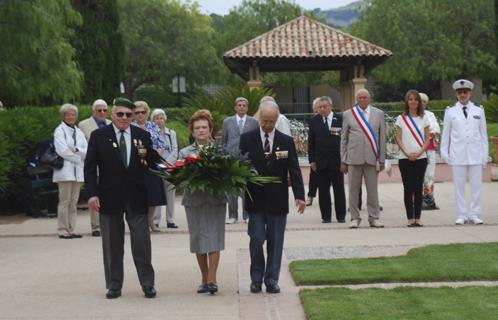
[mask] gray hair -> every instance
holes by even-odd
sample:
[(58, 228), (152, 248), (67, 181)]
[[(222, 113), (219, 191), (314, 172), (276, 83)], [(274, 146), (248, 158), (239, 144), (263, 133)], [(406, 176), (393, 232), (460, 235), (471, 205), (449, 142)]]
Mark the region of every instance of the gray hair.
[(156, 116), (162, 115), (164, 117), (165, 121), (167, 120), (167, 116), (164, 110), (159, 108), (153, 110), (150, 116), (150, 120), (153, 121)]
[(333, 102), (331, 98), (332, 97), (326, 96), (322, 96), (318, 98), (320, 100), (318, 100), (319, 102), (324, 101), (330, 104), (330, 106), (333, 106)]
[(426, 103), (429, 102), (429, 98), (427, 94), (419, 92), (419, 95), (422, 101), (425, 101)]
[(277, 103), (273, 101), (268, 100), (263, 102), (259, 105), (259, 107), (258, 111), (260, 112), (264, 109), (275, 110), (277, 113), (278, 116), (280, 114), (279, 109), (279, 107)]
[(271, 96), (263, 96), (260, 101), (260, 105), (261, 104), (264, 102), (270, 101), (275, 102), (276, 102), (275, 98)]
[(75, 105), (68, 103), (64, 103), (59, 110), (59, 114), (62, 120), (64, 117), (68, 112), (74, 112), (77, 118), (78, 114), (78, 109)]
[(248, 98), (247, 100), (245, 97), (237, 97), (235, 100), (235, 105), (236, 105), (240, 102), (242, 101), (246, 103), (248, 106), (249, 104)]
[(357, 98), (359, 94), (364, 93), (366, 93), (371, 99), (371, 95), (370, 93), (367, 89), (363, 88), (362, 88), (360, 89), (356, 92), (356, 93), (355, 97)]
[(108, 105), (105, 100), (101, 99), (98, 99), (94, 101), (92, 105), (92, 110), (95, 111), (96, 106), (102, 105), (106, 107), (107, 109)]

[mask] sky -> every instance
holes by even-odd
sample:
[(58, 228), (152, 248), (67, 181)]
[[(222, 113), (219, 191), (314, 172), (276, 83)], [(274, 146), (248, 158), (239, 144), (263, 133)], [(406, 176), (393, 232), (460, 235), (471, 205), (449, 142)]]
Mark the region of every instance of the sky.
[[(228, 14), (229, 10), (235, 6), (239, 5), (243, 0), (195, 0), (200, 4), (201, 8), (201, 12), (208, 13), (215, 13), (221, 15)], [(294, 0), (295, 3), (306, 9), (310, 9), (321, 8), (322, 10), (326, 10), (343, 6), (349, 4), (355, 0)]]

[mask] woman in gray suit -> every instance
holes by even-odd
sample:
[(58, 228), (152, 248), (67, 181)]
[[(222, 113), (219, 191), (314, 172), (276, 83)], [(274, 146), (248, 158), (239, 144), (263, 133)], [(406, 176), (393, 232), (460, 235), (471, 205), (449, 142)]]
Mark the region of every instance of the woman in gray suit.
[[(220, 251), (224, 249), (224, 245), (226, 201), (226, 197), (215, 196), (207, 192), (192, 192), (187, 189), (184, 192), (182, 204), (185, 208), (189, 232), (190, 242), (190, 251), (196, 254), (197, 261), (202, 275), (202, 281), (197, 291), (199, 293), (204, 293), (208, 292), (212, 294), (218, 291), (216, 275), (220, 257)], [(196, 155), (201, 147), (209, 142), (213, 126), (213, 119), (211, 113), (207, 110), (199, 110), (191, 116), (189, 123), (189, 129), (194, 140), (193, 144), (180, 150), (178, 159), (182, 159), (190, 155)]]

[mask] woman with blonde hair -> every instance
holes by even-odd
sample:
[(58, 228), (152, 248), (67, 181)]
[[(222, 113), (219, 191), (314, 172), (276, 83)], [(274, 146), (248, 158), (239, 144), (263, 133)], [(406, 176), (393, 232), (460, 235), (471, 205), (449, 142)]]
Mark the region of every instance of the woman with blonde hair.
[[(166, 147), (166, 144), (161, 135), (159, 127), (151, 121), (147, 121), (150, 111), (148, 104), (144, 101), (135, 101), (134, 103), (136, 107), (134, 110), (134, 119), (131, 124), (136, 126), (148, 132), (151, 137), (153, 149), (157, 151), (161, 155)], [(149, 207), (148, 212), (149, 226), (152, 232), (160, 232), (158, 225), (155, 225), (153, 220), (156, 207), (166, 205), (166, 201), (162, 179), (149, 171), (146, 176), (148, 203)]]

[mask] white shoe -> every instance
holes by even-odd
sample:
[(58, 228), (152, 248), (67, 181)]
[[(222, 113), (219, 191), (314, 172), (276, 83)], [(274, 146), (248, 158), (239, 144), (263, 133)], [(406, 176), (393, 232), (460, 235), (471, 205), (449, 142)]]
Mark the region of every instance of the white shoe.
[(467, 219), (465, 217), (461, 216), (455, 221), (456, 226), (457, 225), (464, 225), (467, 221)]
[(226, 224), (233, 224), (237, 223), (237, 220), (234, 218), (229, 218), (226, 222)]
[(351, 220), (350, 227), (350, 228), (354, 229), (359, 227), (361, 220), (359, 219), (353, 219), (355, 220)]
[(375, 228), (384, 228), (384, 225), (380, 222), (377, 220), (373, 220), (369, 222), (370, 226), (370, 227)]
[(483, 224), (483, 220), (478, 217), (479, 216), (474, 215), (469, 218), (469, 223), (472, 223), (478, 225)]

